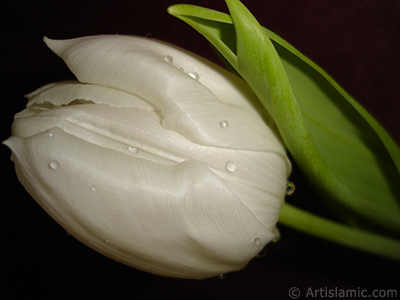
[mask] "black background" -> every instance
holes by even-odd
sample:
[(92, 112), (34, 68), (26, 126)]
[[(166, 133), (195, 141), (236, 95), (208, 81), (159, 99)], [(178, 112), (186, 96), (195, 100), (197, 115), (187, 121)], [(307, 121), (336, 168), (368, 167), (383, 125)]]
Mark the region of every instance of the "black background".
[[(278, 243), (270, 245), (266, 257), (254, 260), (242, 271), (229, 274), (223, 279), (212, 278), (200, 281), (174, 279), (155, 276), (124, 266), (100, 255), (78, 242), (47, 216), (20, 185), (14, 173), (9, 150), (3, 145), (1, 151), (2, 180), (1, 245), (7, 254), (3, 254), (1, 270), (6, 279), (1, 281), (0, 295), (12, 290), (12, 296), (3, 299), (13, 299), (23, 295), (28, 299), (34, 296), (54, 299), (78, 297), (121, 299), (270, 299), (289, 299), (288, 291), (292, 287), (299, 287), (304, 299), (309, 287), (315, 290), (328, 288), (349, 289), (397, 289), (399, 294), (399, 263), (362, 253), (318, 240), (281, 226), (282, 238)], [(400, 94), (399, 82), (400, 76), (400, 0), (266, 0), (262, 1), (248, 0), (243, 2), (263, 25), (277, 33), (325, 69), (353, 96), (371, 112), (399, 143), (400, 139), (400, 122), (398, 118)], [(217, 57), (203, 38), (185, 24), (169, 15), (165, 10), (169, 5), (182, 2), (195, 4), (227, 12), (227, 8), (222, 0), (206, 1), (119, 0), (109, 1), (27, 1), (4, 1), (0, 4), (1, 58), (1, 141), (9, 137), (13, 115), (22, 109), (26, 102), (22, 96), (47, 83), (74, 77), (61, 60), (48, 50), (42, 41), (43, 36), (59, 39), (98, 34), (117, 34), (147, 35), (176, 44), (218, 63)], [(292, 179), (297, 185), (296, 193), (288, 199), (291, 203), (324, 213), (324, 209), (295, 170)]]

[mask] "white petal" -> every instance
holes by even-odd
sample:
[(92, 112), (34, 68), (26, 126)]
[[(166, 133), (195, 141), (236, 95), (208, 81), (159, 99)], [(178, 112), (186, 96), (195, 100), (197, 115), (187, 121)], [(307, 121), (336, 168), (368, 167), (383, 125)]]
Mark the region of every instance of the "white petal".
[(48, 102), (55, 106), (67, 105), (76, 100), (83, 100), (90, 101), (97, 104), (105, 104), (116, 107), (134, 107), (147, 110), (154, 110), (153, 106), (148, 102), (136, 95), (112, 88), (103, 86), (88, 84), (83, 84), (77, 81), (66, 81), (64, 82), (54, 83), (47, 85), (26, 96), (29, 100), (27, 106), (29, 107), (35, 104), (39, 104)]
[(270, 153), (266, 151), (253, 151), (200, 145), (192, 142), (176, 132), (165, 129), (160, 122), (160, 116), (154, 111), (149, 111), (133, 108), (116, 108), (105, 105), (83, 104), (82, 105), (66, 106), (41, 112), (28, 118), (17, 118), (13, 124), (13, 134), (22, 137), (29, 137), (59, 127), (70, 134), (96, 145), (107, 148), (142, 159), (166, 165), (174, 165), (187, 160), (199, 161), (206, 165), (218, 175), (267, 228), (271, 231), (276, 223), (285, 193), (287, 172), (286, 158), (280, 154)]
[(53, 128), (51, 138), (47, 132), (28, 138), (13, 137), (5, 142), (12, 149), (18, 176), (25, 187), (48, 213), (77, 238), (89, 246), (112, 258), (134, 267), (154, 273), (167, 276), (190, 278), (202, 278), (240, 269), (261, 250), (264, 244), (273, 238), (274, 234), (267, 230), (215, 174), (200, 162), (187, 161), (175, 166), (166, 166), (122, 154), (116, 151), (94, 145), (71, 135), (58, 128)]
[[(182, 50), (167, 44), (144, 38), (112, 35), (113, 36), (97, 36), (63, 41), (45, 40), (48, 46), (63, 59), (78, 79), (82, 82), (112, 87), (136, 94), (150, 102), (161, 110), (163, 117), (162, 123), (166, 128), (179, 132), (196, 143), (214, 146), (254, 150), (267, 150), (284, 154), (284, 149), (281, 143), (277, 142), (275, 134), (267, 128), (262, 118), (255, 110), (252, 103), (255, 97), (244, 97), (252, 94), (250, 89), (235, 76), (224, 70)], [(196, 80), (184, 72), (180, 68), (187, 72), (196, 72), (201, 79)], [(167, 55), (173, 57), (173, 63), (168, 62), (163, 58)]]

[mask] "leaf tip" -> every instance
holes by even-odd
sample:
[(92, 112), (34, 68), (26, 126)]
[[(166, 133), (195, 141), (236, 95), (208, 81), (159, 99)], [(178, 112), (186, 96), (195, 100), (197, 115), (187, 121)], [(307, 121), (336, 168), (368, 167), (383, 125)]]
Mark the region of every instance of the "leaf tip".
[(179, 7), (178, 9), (179, 4), (174, 4), (176, 5), (172, 5), (167, 8), (167, 11), (170, 15), (175, 16), (177, 15), (177, 11), (179, 11)]
[(167, 12), (171, 15), (176, 17), (180, 15), (185, 15), (190, 11), (193, 6), (194, 5), (186, 4), (172, 4), (174, 5), (170, 5), (167, 9)]

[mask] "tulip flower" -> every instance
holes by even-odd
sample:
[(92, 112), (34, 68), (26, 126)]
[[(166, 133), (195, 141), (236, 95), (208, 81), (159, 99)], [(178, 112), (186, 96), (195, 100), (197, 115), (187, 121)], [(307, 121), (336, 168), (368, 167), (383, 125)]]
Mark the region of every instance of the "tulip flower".
[(4, 143), (10, 148), (19, 180), (43, 209), (72, 235), (88, 246), (113, 259), (133, 267), (159, 275), (186, 278), (203, 278), (241, 269), (277, 236), (276, 225), (286, 192), (287, 180), (291, 167), (279, 135), (251, 89), (237, 76), (189, 52), (153, 39), (114, 35), (104, 35), (57, 41), (45, 38), (48, 47), (62, 58), (78, 80), (49, 84), (28, 95), (27, 108), (16, 115), (12, 128), (12, 136)]

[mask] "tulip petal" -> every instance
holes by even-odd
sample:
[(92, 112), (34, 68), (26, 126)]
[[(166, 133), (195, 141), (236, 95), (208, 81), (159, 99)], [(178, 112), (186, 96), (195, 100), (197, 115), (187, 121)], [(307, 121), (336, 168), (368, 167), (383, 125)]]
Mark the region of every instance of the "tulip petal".
[(200, 144), (241, 149), (258, 150), (267, 150), (284, 154), (284, 148), (280, 143), (270, 142), (276, 140), (275, 133), (266, 129), (264, 120), (258, 111), (259, 105), (251, 91), (240, 79), (226, 71), (211, 64), (198, 57), (190, 55), (181, 49), (159, 42), (144, 38), (123, 36), (95, 36), (76, 39), (58, 41), (45, 39), (48, 46), (65, 61), (68, 66), (81, 82), (111, 87), (135, 94), (145, 99), (158, 107), (161, 111), (163, 116), (162, 123), (168, 129), (176, 131), (193, 141)]
[(41, 111), (26, 118), (20, 116), (16, 118), (13, 124), (13, 135), (24, 137), (29, 137), (46, 132), (52, 133), (52, 128), (57, 127), (61, 128), (69, 134), (98, 146), (108, 148), (127, 155), (168, 166), (175, 165), (187, 160), (195, 160), (209, 166), (242, 201), (268, 230), (272, 230), (276, 223), (285, 193), (287, 175), (290, 171), (285, 157), (278, 153), (271, 153), (267, 151), (252, 151), (200, 145), (189, 141), (181, 135), (173, 131), (165, 129), (161, 124), (159, 114), (155, 111), (150, 111), (134, 108), (121, 108), (111, 107), (107, 105), (82, 104), (78, 105), (64, 106)]
[(29, 100), (27, 107), (29, 107), (35, 104), (39, 104), (48, 102), (55, 106), (67, 105), (76, 100), (83, 100), (90, 101), (97, 104), (105, 104), (116, 107), (134, 107), (147, 110), (153, 110), (154, 108), (150, 103), (134, 94), (125, 92), (120, 90), (103, 86), (88, 84), (83, 84), (77, 81), (63, 81), (65, 82), (54, 83), (47, 85), (26, 96)]
[(18, 176), (25, 187), (42, 207), (69, 232), (84, 243), (103, 254), (128, 265), (157, 274), (166, 276), (190, 278), (202, 278), (240, 269), (262, 249), (263, 245), (275, 236), (267, 230), (216, 175), (200, 162), (186, 161), (174, 166), (167, 166), (125, 155), (113, 150), (97, 146), (67, 133), (59, 128), (52, 128), (50, 137), (47, 131), (29, 138), (12, 137), (4, 143), (12, 149)]

